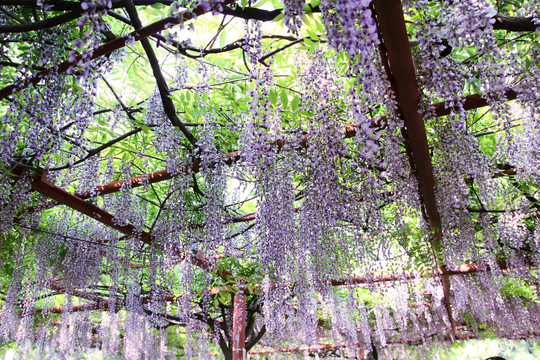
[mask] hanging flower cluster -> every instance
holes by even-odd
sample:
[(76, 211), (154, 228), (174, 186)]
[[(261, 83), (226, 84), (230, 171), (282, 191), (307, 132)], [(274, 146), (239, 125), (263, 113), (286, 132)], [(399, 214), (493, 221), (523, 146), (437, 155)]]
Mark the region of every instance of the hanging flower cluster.
[[(93, 52), (100, 44), (102, 38), (109, 30), (106, 24), (100, 17), (107, 15), (107, 10), (112, 7), (112, 0), (90, 0), (81, 2), (81, 8), (83, 11), (81, 18), (77, 21), (77, 25), (82, 27), (88, 24), (88, 28), (86, 29), (82, 38), (76, 40), (73, 44), (76, 50), (70, 52), (68, 59), (72, 66), (68, 71), (68, 74), (74, 74), (86, 81), (91, 74), (91, 63)], [(81, 72), (76, 72), (78, 67)], [(82, 49), (82, 53), (78, 51)]]

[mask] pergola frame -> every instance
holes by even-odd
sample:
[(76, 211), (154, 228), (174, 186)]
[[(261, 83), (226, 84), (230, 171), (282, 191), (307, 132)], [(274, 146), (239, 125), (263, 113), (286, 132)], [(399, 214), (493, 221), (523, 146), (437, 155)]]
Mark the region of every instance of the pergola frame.
[[(450, 297), (450, 276), (470, 274), (482, 271), (490, 271), (489, 266), (480, 264), (464, 265), (457, 269), (449, 269), (442, 258), (442, 247), (443, 237), (441, 219), (435, 198), (435, 183), (417, 82), (402, 7), (401, 0), (374, 0), (373, 4), (382, 38), (381, 52), (383, 64), (387, 69), (405, 126), (403, 130), (407, 144), (410, 149), (409, 155), (418, 181), (422, 204), (431, 232), (431, 244), (438, 269), (438, 274), (444, 293), (445, 306), (453, 339), (459, 338), (456, 328)], [(91, 197), (89, 192), (72, 194), (52, 184), (47, 177), (47, 173), (43, 173), (41, 177), (34, 177), (31, 181), (33, 190), (52, 200), (57, 204), (65, 205), (78, 212), (94, 219), (128, 236), (133, 236), (142, 242), (149, 245), (153, 243), (152, 233), (146, 232), (138, 233), (133, 225), (117, 225), (112, 214), (84, 200)], [(200, 169), (200, 162), (194, 162), (175, 173), (162, 170), (98, 186), (95, 193), (100, 196), (120, 191), (125, 182), (129, 182), (131, 188), (142, 186), (145, 182), (150, 184), (168, 180), (181, 173), (198, 173)], [(246, 289), (239, 282), (234, 298), (232, 359), (236, 360), (243, 359), (245, 343), (246, 313)], [(180, 23), (179, 17), (169, 17), (138, 29), (130, 34), (105, 43), (93, 52), (92, 59), (97, 59), (125, 46), (130, 35), (137, 41), (142, 41), (160, 32), (168, 26)], [(68, 293), (95, 302), (73, 307), (70, 311), (79, 311), (105, 309), (109, 306), (109, 300), (81, 291), (69, 291), (54, 283), (50, 286), (55, 291)], [(205, 270), (210, 271), (225, 280), (232, 280), (233, 274), (226, 270), (217, 270), (210, 259), (200, 253), (196, 254), (176, 254), (181, 261), (187, 261)], [(370, 278), (338, 279), (332, 282), (333, 286), (393, 281), (407, 281), (415, 278), (414, 274), (383, 274)], [(24, 82), (11, 85), (0, 90), (0, 99), (4, 99), (25, 87), (35, 85), (52, 72), (45, 70)], [(488, 106), (488, 99), (475, 94), (464, 97), (460, 103), (459, 109), (470, 110)], [(448, 115), (456, 108), (453, 101), (432, 104), (436, 117)], [(186, 12), (182, 14), (184, 21), (205, 12), (203, 6), (197, 6), (192, 13)], [(230, 166), (239, 160), (238, 152), (230, 152), (224, 162)], [(65, 72), (73, 65), (67, 61), (58, 65), (54, 72), (59, 74)], [(346, 138), (354, 137), (356, 132), (355, 125), (349, 125), (343, 129)], [(244, 222), (256, 220), (253, 213), (232, 220), (232, 222)], [(509, 88), (505, 93), (506, 100), (512, 100), (518, 97), (517, 91)], [(311, 135), (305, 135), (300, 144), (305, 147), (309, 141)], [(379, 127), (382, 120), (372, 122), (372, 127)], [(320, 349), (330, 346), (341, 347), (343, 345), (320, 345)], [(280, 142), (274, 145), (281, 149), (286, 143)], [(211, 294), (219, 293), (219, 289), (210, 289)], [(172, 294), (164, 300), (175, 301)], [(64, 309), (52, 309), (51, 312), (60, 312)], [(233, 0), (226, 0), (223, 5), (230, 4)], [(307, 348), (300, 351), (313, 349)]]

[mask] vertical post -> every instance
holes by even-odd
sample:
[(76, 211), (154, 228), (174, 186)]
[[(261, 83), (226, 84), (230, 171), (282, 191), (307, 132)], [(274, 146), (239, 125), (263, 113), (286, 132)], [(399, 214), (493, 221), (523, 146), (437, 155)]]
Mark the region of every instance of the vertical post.
[(246, 315), (246, 296), (243, 289), (239, 289), (239, 291), (235, 294), (234, 298), (233, 315), (233, 326), (232, 349), (232, 360), (243, 360), (244, 355), (245, 341)]
[(358, 348), (358, 360), (365, 360), (364, 351), (363, 345), (362, 347), (361, 344)]
[(382, 35), (395, 85), (396, 94), (406, 128), (406, 133), (410, 141), (411, 150), (421, 193), (421, 197), (432, 233), (432, 239), (431, 244), (441, 277), (444, 297), (444, 303), (451, 327), (452, 336), (457, 337), (456, 325), (450, 301), (451, 296), (450, 279), (446, 275), (447, 271), (442, 254), (443, 237), (440, 214), (437, 206), (435, 194), (435, 182), (431, 158), (424, 121), (420, 105), (420, 93), (417, 82), (402, 6), (401, 0), (374, 0), (374, 6)]

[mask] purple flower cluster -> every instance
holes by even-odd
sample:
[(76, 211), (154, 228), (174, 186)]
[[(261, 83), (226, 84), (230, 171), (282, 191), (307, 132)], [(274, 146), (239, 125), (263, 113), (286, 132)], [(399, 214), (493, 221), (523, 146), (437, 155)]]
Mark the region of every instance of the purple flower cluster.
[(261, 50), (262, 42), (262, 22), (258, 21), (245, 21), (245, 33), (244, 38), (245, 40), (242, 46), (243, 49), (247, 55), (250, 63), (254, 66), (250, 75), (250, 77), (255, 76), (254, 72), (257, 67), (258, 61), (262, 54), (262, 48)]
[(302, 21), (301, 17), (304, 13), (304, 7), (306, 4), (305, 0), (284, 0), (283, 3), (284, 21), (285, 25), (293, 34), (297, 35), (299, 30), (302, 25)]
[(91, 68), (92, 55), (95, 49), (100, 46), (102, 41), (101, 34), (108, 30), (107, 25), (101, 17), (107, 15), (107, 10), (111, 8), (112, 4), (111, 0), (90, 0), (81, 2), (81, 7), (84, 12), (77, 22), (77, 26), (86, 27), (84, 34), (81, 38), (74, 41), (72, 45), (75, 49), (70, 52), (68, 60), (72, 65), (67, 74), (77, 75), (77, 77), (86, 80), (90, 77), (92, 71)]

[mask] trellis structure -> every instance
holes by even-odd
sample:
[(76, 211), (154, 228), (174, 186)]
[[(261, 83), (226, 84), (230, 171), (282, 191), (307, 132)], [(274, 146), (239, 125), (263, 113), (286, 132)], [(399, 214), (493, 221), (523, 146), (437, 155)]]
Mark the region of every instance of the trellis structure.
[[(211, 11), (256, 20), (273, 20), (282, 10), (269, 11), (239, 6), (232, 1), (199, 4), (191, 10), (182, 10), (173, 15), (143, 27), (135, 7), (149, 3), (175, 3), (166, 1), (146, 2), (126, 0), (114, 2), (49, 2), (53, 10), (70, 10), (65, 14), (24, 25), (0, 25), (0, 32), (31, 31), (41, 27), (53, 27), (74, 20), (87, 11), (109, 11), (109, 15), (131, 24), (136, 30), (126, 35), (117, 37), (88, 52), (72, 56), (54, 68), (40, 69), (35, 73), (0, 90), (0, 98), (15, 102), (14, 96), (64, 73), (74, 74), (74, 65), (81, 62), (82, 72), (87, 71), (91, 63), (140, 40), (150, 64), (158, 89), (156, 97), (162, 104), (162, 114), (186, 138), (190, 161), (161, 170), (70, 193), (55, 183), (56, 171), (67, 168), (62, 166), (48, 170), (32, 168), (36, 155), (26, 164), (19, 162), (7, 171), (11, 187), (27, 181), (32, 190), (51, 200), (30, 208), (18, 215), (13, 223), (21, 225), (25, 217), (59, 205), (64, 205), (117, 231), (138, 243), (142, 243), (158, 253), (164, 253), (176, 263), (188, 262), (220, 279), (229, 286), (215, 286), (205, 290), (211, 296), (233, 292), (230, 336), (224, 316), (219, 324), (209, 315), (193, 314), (195, 319), (205, 322), (211, 327), (226, 358), (242, 359), (246, 350), (254, 346), (266, 332), (264, 327), (250, 338), (246, 339), (246, 328), (254, 326), (255, 309), (248, 315), (247, 298), (265, 286), (270, 288), (295, 287), (295, 283), (276, 282), (249, 284), (249, 279), (234, 274), (234, 270), (224, 268), (198, 250), (192, 252), (163, 240), (153, 230), (163, 207), (159, 208), (151, 230), (146, 230), (120, 218), (94, 203), (99, 197), (184, 177), (193, 177), (193, 192), (200, 192), (195, 175), (204, 172), (209, 177), (213, 176), (212, 169), (234, 165), (246, 161), (246, 150), (228, 152), (221, 158), (205, 158), (205, 152), (192, 149), (205, 148), (178, 116), (170, 90), (152, 46), (148, 38), (153, 37), (160, 41), (168, 40), (158, 33), (172, 26), (180, 24)], [(392, 122), (395, 129), (400, 130), (410, 173), (416, 179), (420, 213), (427, 227), (427, 240), (437, 269), (417, 272), (388, 273), (342, 278), (323, 278), (319, 285), (325, 283), (331, 287), (416, 280), (420, 276), (439, 277), (443, 295), (442, 300), (449, 327), (449, 338), (453, 340), (468, 337), (459, 333), (452, 297), (451, 276), (490, 272), (495, 265), (497, 272), (506, 271), (530, 280), (530, 270), (538, 269), (538, 260), (533, 256), (510, 265), (504, 258), (495, 263), (471, 263), (460, 265), (448, 265), (445, 256), (445, 228), (438, 203), (437, 184), (432, 161), (432, 147), (426, 131), (426, 118), (432, 119), (519, 99), (521, 93), (525, 97), (538, 96), (532, 84), (511, 86), (482, 95), (474, 94), (437, 103), (425, 108), (417, 77), (402, 3), (398, 0), (375, 0), (354, 5), (365, 11), (372, 8), (376, 26), (375, 37), (381, 41), (376, 48), (380, 57), (381, 73), (389, 83), (390, 99), (395, 101), (396, 110), (387, 109), (387, 115), (371, 116), (363, 122), (343, 124), (340, 130), (343, 138), (369, 141), (376, 130)], [(70, 313), (91, 310), (105, 310), (128, 305), (127, 299), (122, 303), (76, 287), (62, 285), (59, 278), (48, 283), (52, 290), (91, 301), (87, 304), (51, 308), (52, 313)], [(311, 141), (316, 141), (321, 133), (295, 134), (296, 139), (273, 139), (269, 146), (275, 153), (308, 149)], [(536, 31), (534, 17), (509, 18), (497, 15), (491, 23), (494, 29), (505, 29), (513, 31)], [(75, 162), (83, 162), (144, 129), (140, 127), (91, 150)], [(156, 301), (174, 303), (179, 299), (174, 293), (149, 293), (139, 300), (141, 307)], [(264, 220), (264, 215), (258, 213), (240, 215), (224, 222), (234, 224)], [(294, 32), (295, 13), (290, 3), (285, 8), (286, 21)], [(524, 170), (511, 168), (491, 173), (492, 177), (513, 176)], [(330, 18), (333, 10), (339, 16), (339, 5), (334, 10), (329, 2), (321, 4), (324, 15)], [(174, 39), (171, 44), (184, 56), (192, 49)], [(32, 1), (25, 3), (0, 1), (0, 5), (22, 5), (36, 8), (42, 5)], [(213, 225), (210, 221), (192, 225), (192, 229), (203, 229)], [(128, 119), (134, 116), (119, 98), (118, 100)], [(349, 57), (352, 70), (354, 61), (365, 54), (352, 53)], [(155, 265), (140, 265), (128, 263), (128, 268), (134, 270)], [(534, 195), (524, 191), (523, 195), (536, 207)], [(178, 326), (180, 318), (164, 314), (161, 319), (172, 319)], [(124, 7), (129, 19), (112, 11)], [(363, 31), (358, 37), (365, 37), (370, 28), (355, 24)], [(291, 209), (293, 213), (305, 211), (302, 204)], [(4, 310), (3, 322), (10, 319), (8, 310)], [(321, 347), (350, 347), (348, 343)], [(108, 246), (111, 240), (99, 240), (100, 245)], [(358, 357), (363, 357), (363, 346), (355, 344), (360, 350)], [(368, 161), (365, 169), (379, 166)], [(320, 11), (318, 6), (310, 5), (308, 10)], [(265, 107), (264, 103), (256, 99), (256, 106)], [(363, 102), (361, 93), (355, 101)], [(529, 330), (528, 336), (539, 335)], [(311, 276), (320, 275), (314, 269)], [(360, 76), (349, 72), (348, 77)], [(204, 47), (200, 54), (210, 50)], [(359, 80), (355, 80), (351, 93)], [(373, 103), (366, 107), (373, 110)]]

